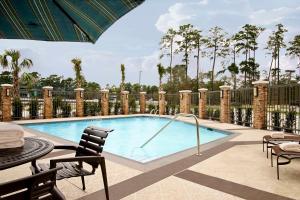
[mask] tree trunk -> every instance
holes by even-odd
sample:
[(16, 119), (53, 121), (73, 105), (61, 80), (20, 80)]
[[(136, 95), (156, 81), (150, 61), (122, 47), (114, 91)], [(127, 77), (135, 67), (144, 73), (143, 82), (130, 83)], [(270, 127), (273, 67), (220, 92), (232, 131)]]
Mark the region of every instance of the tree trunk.
[(271, 72), (274, 59), (274, 57), (272, 54), (272, 58), (269, 70), (268, 79), (271, 84), (270, 78), (271, 76)]
[(12, 97), (17, 97), (21, 96), (19, 94), (19, 79), (18, 75), (19, 77), (18, 71), (13, 71), (13, 94), (14, 96)]
[(277, 84), (279, 84), (280, 76), (279, 78), (280, 74), (280, 65), (279, 67), (280, 63), (280, 49), (278, 45), (277, 53), (278, 51), (277, 56)]
[(216, 54), (217, 48), (215, 43), (215, 45), (213, 57), (213, 64), (212, 68), (211, 81), (212, 85), (211, 89), (213, 92), (214, 88), (214, 73), (216, 58)]
[(198, 42), (197, 46), (198, 44), (197, 49), (198, 47), (197, 52), (197, 92), (199, 88), (199, 64), (200, 56), (199, 58), (200, 54), (200, 45)]
[(188, 56), (187, 49), (187, 45), (186, 43), (185, 54), (185, 71), (186, 75), (185, 73), (186, 77), (185, 75), (186, 81), (187, 81), (188, 74), (187, 76), (188, 72)]
[(169, 73), (170, 77), (169, 78), (170, 82), (172, 82), (172, 68), (173, 54), (173, 37), (171, 40), (170, 55), (170, 64), (169, 65), (170, 69)]

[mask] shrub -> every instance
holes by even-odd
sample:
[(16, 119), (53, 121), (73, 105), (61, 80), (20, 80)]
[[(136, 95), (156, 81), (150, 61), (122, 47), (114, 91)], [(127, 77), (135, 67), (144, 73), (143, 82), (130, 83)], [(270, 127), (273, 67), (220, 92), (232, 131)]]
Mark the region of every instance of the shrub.
[(280, 111), (273, 111), (271, 115), (271, 119), (272, 129), (275, 131), (280, 131), (282, 130), (280, 120), (281, 120), (280, 115)]
[(37, 99), (32, 99), (29, 103), (29, 111), (30, 117), (31, 119), (35, 119), (38, 118), (39, 103)]
[(213, 109), (211, 108), (207, 108), (206, 111), (206, 118), (211, 119), (212, 119), (213, 115)]
[(252, 108), (246, 108), (245, 119), (245, 126), (248, 126), (249, 127), (251, 123), (252, 119)]
[(117, 115), (118, 115), (120, 111), (121, 105), (120, 101), (117, 101), (114, 105), (114, 114)]
[(295, 124), (296, 124), (296, 112), (294, 111), (290, 111), (286, 113), (285, 128), (285, 132), (289, 133), (293, 133), (293, 129)]
[(71, 113), (71, 107), (70, 103), (69, 103), (65, 101), (63, 101), (61, 105), (62, 113), (62, 117), (69, 117)]
[(13, 113), (13, 119), (18, 120), (16, 119), (20, 119), (22, 118), (22, 114), (23, 106), (21, 101), (20, 98), (14, 98), (13, 101), (12, 105)]
[(89, 105), (89, 111), (90, 115), (95, 116), (100, 112), (100, 107), (98, 103), (96, 102), (90, 102)]
[(235, 120), (234, 109), (230, 109), (230, 120), (233, 125), (235, 122)]
[(170, 105), (168, 103), (166, 106), (166, 114), (169, 115), (170, 115), (170, 111), (172, 111), (170, 109)]

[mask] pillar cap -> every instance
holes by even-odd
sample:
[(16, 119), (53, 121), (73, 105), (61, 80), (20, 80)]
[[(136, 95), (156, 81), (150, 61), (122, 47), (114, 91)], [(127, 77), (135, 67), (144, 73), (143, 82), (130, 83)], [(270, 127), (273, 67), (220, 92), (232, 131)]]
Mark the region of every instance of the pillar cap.
[(231, 86), (227, 85), (224, 85), (219, 87), (221, 90), (224, 90), (229, 89), (227, 90), (231, 89)]
[(201, 88), (197, 90), (200, 92), (208, 91), (208, 89), (206, 88)]
[(42, 89), (53, 90), (53, 87), (51, 86), (46, 86), (42, 87)]
[(121, 91), (121, 94), (129, 94), (129, 91)]
[(159, 94), (166, 94), (166, 92), (164, 91), (159, 91)]
[(139, 93), (141, 94), (145, 94), (147, 93), (143, 91), (141, 92)]
[(100, 93), (109, 93), (109, 90), (107, 89), (104, 89), (100, 90)]
[(191, 93), (193, 91), (189, 90), (180, 90), (179, 93)]
[(13, 87), (13, 85), (11, 84), (1, 84), (1, 87)]
[(84, 91), (84, 89), (82, 88), (76, 88), (75, 91)]
[(300, 84), (300, 81), (297, 83)]
[(266, 85), (269, 84), (269, 81), (261, 80), (256, 81), (252, 82), (253, 85), (262, 84)]

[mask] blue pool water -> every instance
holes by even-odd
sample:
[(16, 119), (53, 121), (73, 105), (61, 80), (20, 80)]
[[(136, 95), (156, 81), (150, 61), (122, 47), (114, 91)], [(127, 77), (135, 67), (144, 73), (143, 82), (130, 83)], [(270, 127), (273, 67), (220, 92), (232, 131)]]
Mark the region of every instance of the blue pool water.
[[(103, 150), (126, 158), (135, 160), (143, 163), (194, 147), (196, 146), (196, 129), (195, 125), (190, 124), (179, 121), (175, 121), (165, 129), (154, 139), (143, 148), (139, 148), (142, 144), (160, 129), (164, 125), (169, 122), (169, 119), (157, 117), (130, 117), (126, 118), (105, 119), (64, 122), (58, 122), (34, 124), (28, 124), (24, 126), (52, 135), (78, 143), (84, 128), (90, 125), (115, 129), (111, 134), (110, 132)], [(201, 127), (200, 132), (201, 144), (207, 143), (227, 136), (227, 134), (211, 130)]]

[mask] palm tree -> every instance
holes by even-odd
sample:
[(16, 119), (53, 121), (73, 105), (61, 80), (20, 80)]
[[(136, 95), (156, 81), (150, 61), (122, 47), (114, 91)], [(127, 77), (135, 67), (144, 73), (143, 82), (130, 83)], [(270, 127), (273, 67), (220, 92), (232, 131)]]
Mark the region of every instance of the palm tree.
[(75, 75), (76, 87), (79, 88), (81, 87), (84, 80), (84, 76), (82, 74), (82, 69), (81, 64), (82, 62), (80, 58), (75, 58), (70, 61), (74, 64), (73, 69), (75, 73)]
[(19, 97), (19, 74), (22, 70), (26, 68), (30, 68), (33, 64), (32, 60), (27, 58), (25, 58), (22, 60), (20, 60), (21, 56), (20, 52), (17, 50), (5, 50), (4, 54), (0, 57), (0, 62), (4, 69), (6, 68), (10, 68), (11, 71), (13, 76), (13, 93), (14, 97)]
[(125, 90), (125, 65), (123, 64), (121, 64), (121, 91)]
[(162, 90), (162, 80), (163, 76), (166, 72), (165, 68), (161, 65), (161, 64), (160, 62), (157, 66), (159, 77), (159, 89)]

